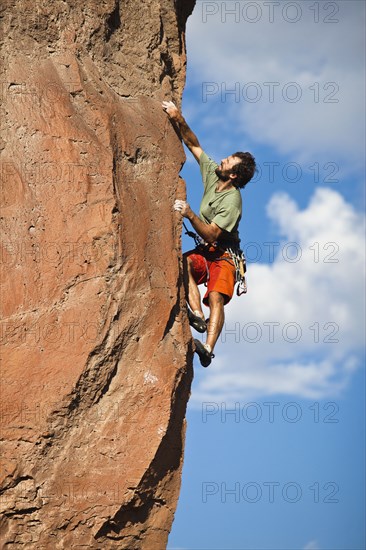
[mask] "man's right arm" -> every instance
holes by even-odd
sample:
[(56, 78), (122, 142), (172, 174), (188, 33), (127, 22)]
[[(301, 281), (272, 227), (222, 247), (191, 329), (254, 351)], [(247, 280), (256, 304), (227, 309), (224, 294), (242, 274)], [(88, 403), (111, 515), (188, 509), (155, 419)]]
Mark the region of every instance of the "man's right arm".
[(185, 144), (189, 149), (198, 162), (203, 151), (200, 145), (197, 137), (190, 128), (186, 122), (184, 118), (178, 109), (173, 102), (169, 101), (164, 101), (162, 104), (163, 109), (167, 112), (168, 116), (178, 125), (182, 138)]

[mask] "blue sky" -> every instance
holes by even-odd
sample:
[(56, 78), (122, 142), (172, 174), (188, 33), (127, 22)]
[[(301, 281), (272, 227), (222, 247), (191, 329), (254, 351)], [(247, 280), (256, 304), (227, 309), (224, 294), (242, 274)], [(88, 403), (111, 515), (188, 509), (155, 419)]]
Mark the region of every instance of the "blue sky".
[[(243, 192), (244, 211), (239, 233), (248, 258), (248, 294), (234, 300), (227, 306), (224, 330), (215, 350), (217, 356), (207, 370), (194, 361), (195, 375), (187, 415), (187, 434), (181, 494), (168, 548), (194, 550), (244, 550), (251, 549), (356, 550), (365, 548), (364, 502), (365, 416), (364, 345), (364, 123), (365, 71), (364, 44), (365, 2), (207, 2), (200, 0), (187, 24), (188, 73), (182, 111), (207, 153), (217, 161), (238, 150), (252, 151), (260, 168), (257, 178)], [(198, 166), (187, 151), (187, 161), (182, 171), (191, 205), (198, 212), (202, 189)], [(183, 237), (183, 250), (191, 248), (190, 238)]]

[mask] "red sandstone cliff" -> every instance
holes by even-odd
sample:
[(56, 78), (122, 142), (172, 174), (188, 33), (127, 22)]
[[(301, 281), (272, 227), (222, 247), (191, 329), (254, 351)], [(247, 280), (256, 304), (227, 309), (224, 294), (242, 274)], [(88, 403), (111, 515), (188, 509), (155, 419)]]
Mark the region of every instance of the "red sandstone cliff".
[(4, 544), (40, 549), (111, 548), (161, 550), (165, 548), (179, 494), (184, 438), (184, 419), (192, 375), (191, 337), (184, 310), (178, 217), (171, 209), (175, 198), (184, 196), (184, 183), (177, 177), (185, 158), (180, 142), (160, 104), (162, 99), (172, 99), (179, 104), (185, 78), (184, 26), (195, 0), (66, 0), (43, 1), (9, 0), (2, 4), (2, 51), (6, 70), (2, 79), (1, 246), (2, 309), (1, 394), (2, 450), (1, 457), (1, 539)]

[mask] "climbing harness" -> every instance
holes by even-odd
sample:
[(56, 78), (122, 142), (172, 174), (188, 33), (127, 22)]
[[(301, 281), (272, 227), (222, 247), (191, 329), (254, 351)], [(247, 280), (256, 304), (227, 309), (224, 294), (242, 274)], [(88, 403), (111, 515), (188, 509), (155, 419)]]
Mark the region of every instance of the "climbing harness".
[[(226, 246), (224, 242), (220, 243), (213, 243), (212, 245), (208, 245), (201, 237), (194, 232), (189, 230), (183, 221), (183, 225), (185, 229), (185, 234), (194, 239), (196, 247), (204, 251), (208, 249), (212, 246), (218, 250), (222, 250), (230, 255), (230, 257), (234, 264), (236, 272), (236, 276), (235, 283), (238, 283), (237, 290), (236, 292), (238, 296), (247, 293), (247, 286), (245, 274), (246, 272), (246, 259), (243, 251), (238, 247)], [(222, 257), (216, 259), (222, 261), (230, 261), (229, 258)], [(206, 267), (208, 276), (209, 278), (209, 272), (206, 260)]]

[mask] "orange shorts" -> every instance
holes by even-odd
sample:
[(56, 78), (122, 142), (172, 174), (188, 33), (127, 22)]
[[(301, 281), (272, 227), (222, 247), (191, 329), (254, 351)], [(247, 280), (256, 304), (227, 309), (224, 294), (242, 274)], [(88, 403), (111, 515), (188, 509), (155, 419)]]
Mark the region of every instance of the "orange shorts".
[(192, 273), (195, 280), (198, 285), (206, 283), (207, 289), (206, 293), (203, 299), (203, 303), (208, 306), (208, 296), (211, 291), (216, 291), (220, 293), (224, 296), (224, 303), (227, 304), (231, 299), (233, 295), (236, 279), (236, 270), (233, 262), (228, 253), (220, 251), (209, 252), (203, 251), (202, 254), (199, 250), (195, 249), (185, 253), (184, 256), (190, 259)]

